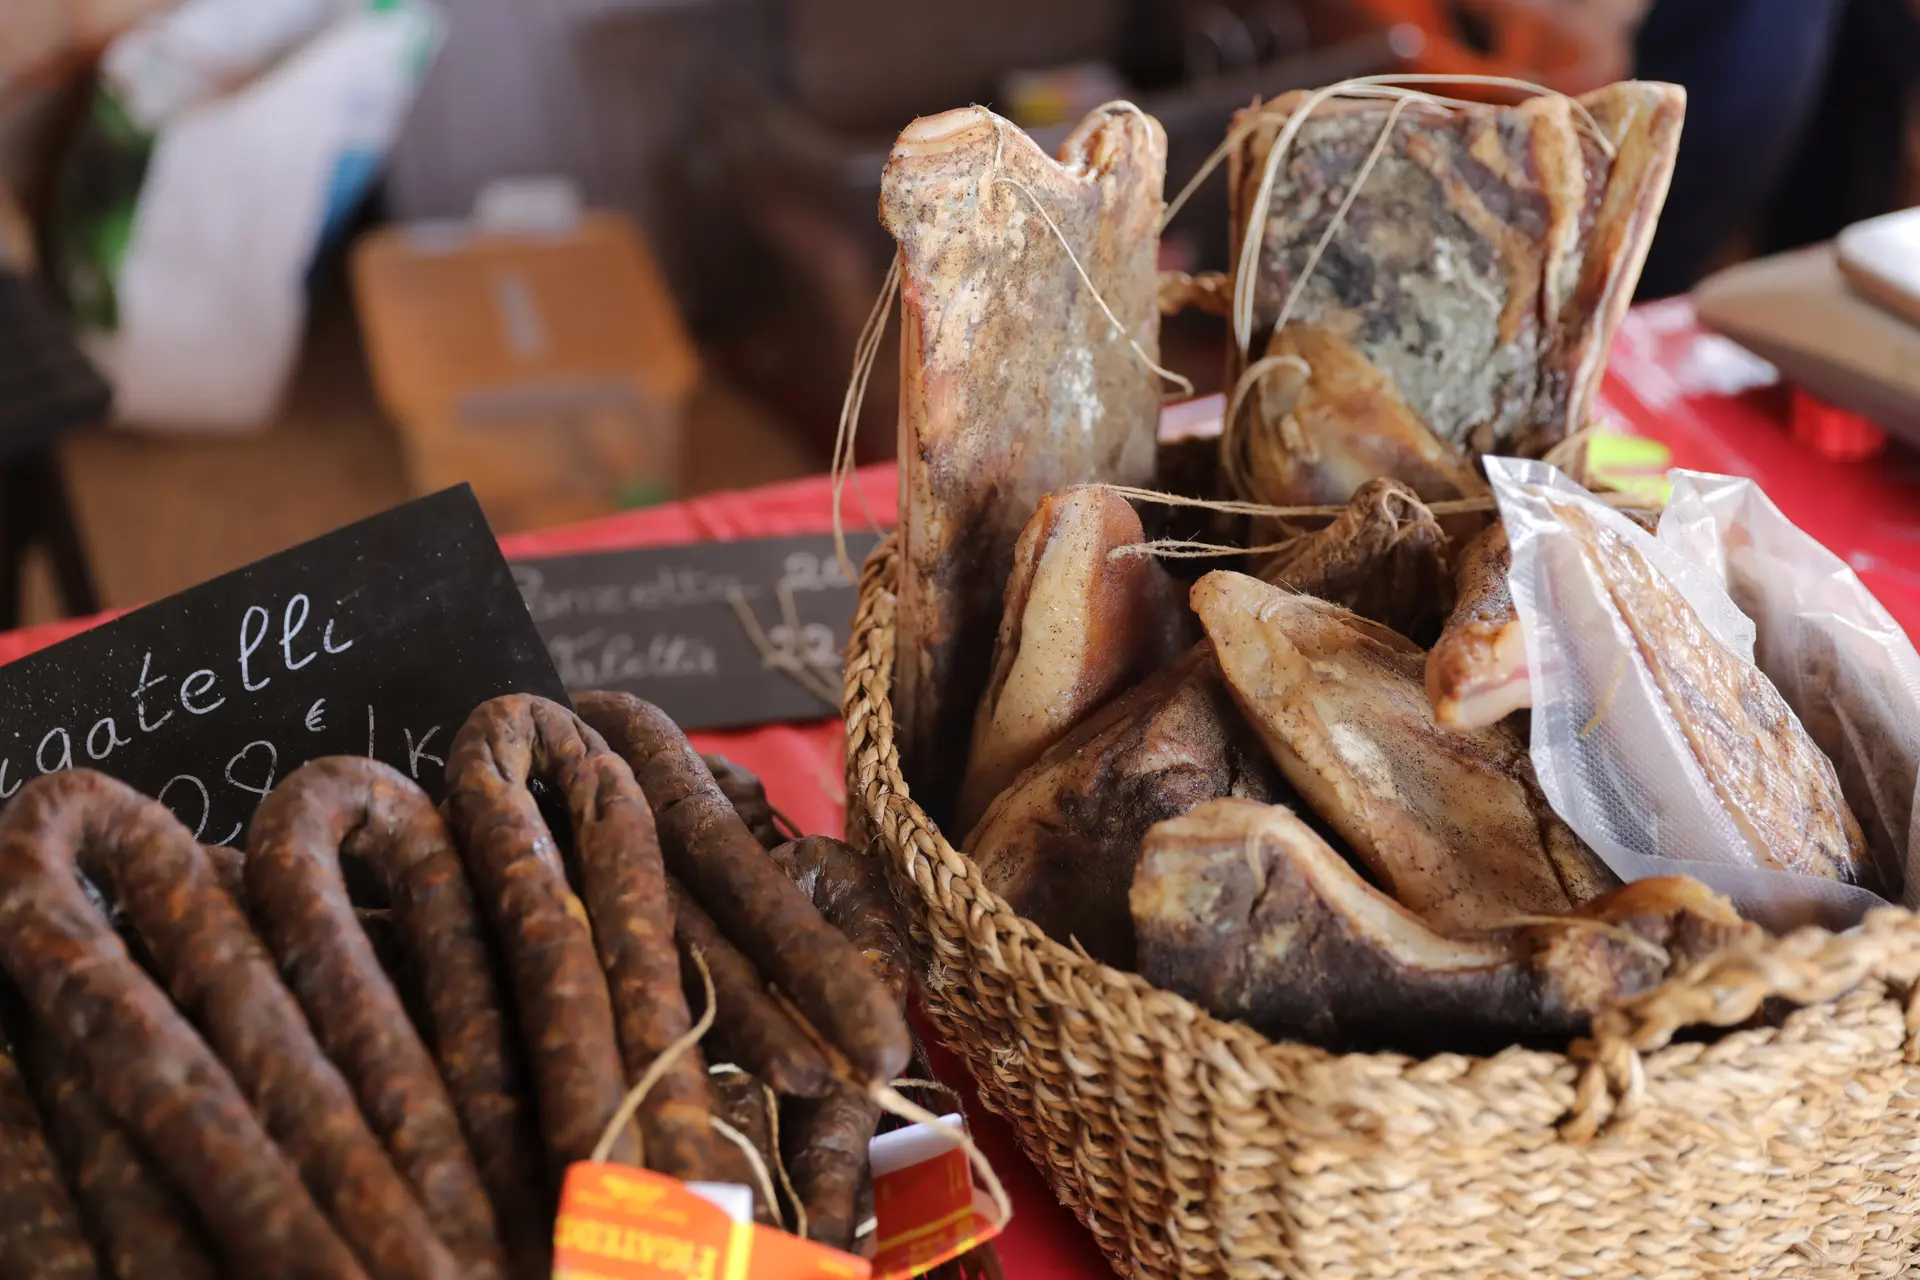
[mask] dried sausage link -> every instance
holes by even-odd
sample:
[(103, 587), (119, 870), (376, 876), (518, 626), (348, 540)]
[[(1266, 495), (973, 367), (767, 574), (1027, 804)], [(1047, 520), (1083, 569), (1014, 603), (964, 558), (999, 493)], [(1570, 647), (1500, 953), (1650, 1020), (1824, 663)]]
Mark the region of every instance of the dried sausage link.
[(26, 1079), (13, 1053), (0, 1045), (0, 1280), (96, 1280), (99, 1272), (76, 1209), (54, 1161)]
[(849, 939), (903, 1008), (912, 988), (911, 949), (899, 909), (878, 858), (864, 855), (844, 841), (824, 836), (806, 836), (777, 847), (769, 853), (823, 915)]
[[(590, 1155), (625, 1091), (692, 1022), (681, 986), (659, 849), (651, 811), (626, 765), (574, 713), (546, 699), (513, 694), (479, 706), (456, 737), (448, 762), (449, 817), (502, 941), (537, 1087), (538, 1106), (553, 1172)], [(707, 1178), (715, 1167), (703, 1060), (697, 1051), (683, 1054), (650, 1092), (639, 1115), (647, 1166), (683, 1178)], [(566, 802), (590, 930), (582, 929), (567, 909), (571, 895), (561, 858), (528, 786), (535, 777), (552, 786)], [(615, 1158), (634, 1159), (633, 1151), (616, 1148)]]
[(825, 921), (801, 891), (782, 874), (744, 824), (684, 735), (659, 708), (629, 695), (601, 692), (578, 695), (579, 713), (628, 761), (654, 811), (668, 867), (763, 975), (780, 987), (814, 1028), (845, 1057), (862, 1080), (892, 1080), (905, 1066), (912, 1050), (905, 1020), (896, 999), (863, 963), (845, 936)]
[[(774, 1147), (774, 1115), (771, 1108), (777, 1104), (767, 1085), (753, 1076), (739, 1071), (709, 1073), (709, 1088), (715, 1115), (733, 1128), (752, 1146), (778, 1196), (778, 1182), (773, 1172), (779, 1156)], [(768, 1189), (744, 1152), (730, 1140), (723, 1138), (718, 1144), (721, 1153), (722, 1175), (726, 1180), (754, 1189), (755, 1221), (776, 1228), (784, 1225), (779, 1201), (768, 1202)]]
[(6, 1025), (41, 1107), (46, 1132), (104, 1272), (118, 1280), (217, 1280), (220, 1273), (209, 1245), (188, 1203), (139, 1148), (124, 1128), (104, 1112), (75, 1061), (60, 1052), (23, 1012)]
[[(504, 1052), (505, 1022), (491, 978), (483, 934), (446, 824), (425, 793), (399, 772), (368, 758), (334, 757), (307, 763), (287, 778), (261, 804), (250, 825), (244, 871), (249, 913), (329, 1057), (354, 1086), (361, 1109), (423, 1204), (430, 1221), (469, 1278), (499, 1280), (507, 1266), (493, 1205), (495, 1201), (530, 1218), (537, 1240), (540, 1197), (524, 1176), (535, 1168), (528, 1150), (502, 1151), (518, 1134), (516, 1098)], [(411, 940), (427, 997), (450, 996), (450, 1013), (484, 1025), (434, 1022), (435, 1043), (471, 1046), (473, 1056), (445, 1056), (496, 1160), (510, 1156), (525, 1167), (493, 1170), (503, 1177), (491, 1202), (449, 1090), (356, 917), (341, 864), (344, 852), (386, 879), (397, 931)]]
[(681, 949), (683, 982), (691, 1000), (701, 994), (704, 987), (690, 955), (697, 950), (706, 962), (715, 992), (716, 1020), (706, 1039), (716, 1059), (730, 1062), (764, 1080), (782, 1095), (823, 1097), (834, 1085), (833, 1069), (825, 1054), (767, 989), (764, 978), (675, 879), (668, 880), (676, 937)]
[(765, 848), (772, 849), (789, 839), (781, 830), (763, 783), (758, 776), (721, 755), (705, 753), (702, 757), (718, 786), (749, 830)]
[[(275, 1145), (220, 1059), (133, 960), (81, 886), (75, 864), (108, 890), (161, 963), (187, 956), (212, 965), (213, 998), (237, 1001), (247, 993), (230, 971), (252, 953), (270, 978), (272, 973), (236, 906), (220, 886), (205, 853), (164, 807), (97, 773), (70, 770), (34, 780), (18, 791), (0, 819), (0, 961), (56, 1051), (82, 1064), (104, 1109), (132, 1134), (191, 1199), (229, 1267), (237, 1274), (264, 1277), (364, 1277), (353, 1254), (319, 1210), (292, 1161)], [(253, 1009), (237, 1007), (230, 1012), (261, 1043), (280, 1050), (272, 1028), (252, 1019)]]
[(789, 1179), (807, 1215), (808, 1238), (844, 1251), (851, 1246), (858, 1219), (860, 1192), (869, 1170), (869, 1146), (883, 1114), (878, 1104), (858, 1089), (842, 1084), (823, 1099), (791, 1099), (783, 1108), (781, 1138)]

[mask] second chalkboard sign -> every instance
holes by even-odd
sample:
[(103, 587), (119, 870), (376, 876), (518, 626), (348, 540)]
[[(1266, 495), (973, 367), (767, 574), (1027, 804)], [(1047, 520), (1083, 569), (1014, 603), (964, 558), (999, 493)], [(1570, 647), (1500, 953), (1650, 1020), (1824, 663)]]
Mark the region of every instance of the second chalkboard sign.
[[(818, 719), (838, 714), (842, 658), (857, 597), (855, 584), (840, 570), (831, 536), (816, 535), (700, 544), (520, 560), (512, 565), (513, 576), (567, 690), (614, 689), (637, 694), (657, 704), (687, 730), (712, 729)], [(877, 543), (877, 534), (848, 535), (848, 551), (857, 564)]]

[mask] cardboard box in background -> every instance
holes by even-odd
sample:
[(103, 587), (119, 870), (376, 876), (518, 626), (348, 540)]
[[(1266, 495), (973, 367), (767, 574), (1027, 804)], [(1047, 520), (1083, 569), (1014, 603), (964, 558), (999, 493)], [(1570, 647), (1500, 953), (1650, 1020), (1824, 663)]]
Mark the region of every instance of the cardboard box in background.
[(650, 250), (630, 219), (590, 210), (566, 231), (488, 232), (463, 223), (397, 225), (371, 233), (356, 243), (352, 261), (356, 302), (382, 407), (398, 422), (412, 488), (419, 494), (469, 480), (497, 532), (507, 532), (570, 522), (672, 497), (679, 484), (685, 406), (698, 378), (697, 357)]

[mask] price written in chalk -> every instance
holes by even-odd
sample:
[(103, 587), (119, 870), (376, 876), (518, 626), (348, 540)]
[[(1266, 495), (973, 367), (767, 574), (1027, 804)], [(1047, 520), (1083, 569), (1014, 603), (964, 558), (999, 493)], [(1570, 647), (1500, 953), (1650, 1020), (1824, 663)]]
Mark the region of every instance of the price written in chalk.
[[(824, 535), (711, 543), (520, 560), (512, 573), (555, 667), (568, 690), (614, 689), (635, 693), (659, 705), (687, 729), (710, 729), (819, 718), (837, 713), (839, 673), (857, 586), (841, 569), (830, 537)], [(877, 535), (849, 536), (848, 551), (856, 563), (876, 545)]]
[(462, 487), (413, 502), (173, 596), (0, 669), (0, 801), (33, 777), (73, 767), (97, 768), (159, 798), (205, 843), (236, 844), (260, 799), (297, 765), (323, 755), (364, 754), (391, 764), (440, 797), (447, 746), (470, 709), (490, 696), (519, 691), (565, 696), (471, 492)]

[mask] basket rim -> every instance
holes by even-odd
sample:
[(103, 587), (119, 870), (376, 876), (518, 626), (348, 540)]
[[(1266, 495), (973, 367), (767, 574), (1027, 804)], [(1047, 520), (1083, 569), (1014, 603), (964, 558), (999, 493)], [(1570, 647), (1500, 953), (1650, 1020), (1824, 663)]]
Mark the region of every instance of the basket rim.
[[(1920, 1047), (1920, 916), (1892, 906), (1874, 910), (1859, 927), (1836, 934), (1812, 925), (1779, 937), (1762, 932), (1594, 1016), (1591, 1034), (1559, 1050), (1511, 1046), (1488, 1056), (1454, 1052), (1422, 1056), (1380, 1051), (1337, 1052), (1301, 1042), (1271, 1039), (1244, 1023), (1222, 1020), (1179, 994), (1156, 987), (1141, 975), (1112, 967), (1046, 934), (987, 886), (977, 864), (951, 842), (914, 800), (900, 767), (891, 714), (892, 641), (901, 534), (896, 530), (885, 536), (863, 564), (858, 608), (848, 646), (843, 701), (849, 798), (882, 835), (890, 829), (889, 815), (923, 839), (889, 841), (888, 869), (911, 879), (926, 908), (946, 910), (934, 887), (959, 885), (972, 905), (968, 930), (994, 946), (1027, 949), (1046, 969), (1061, 970), (1127, 1009), (1130, 1034), (1150, 1025), (1177, 1028), (1174, 1035), (1223, 1048), (1243, 1070), (1270, 1083), (1317, 1068), (1382, 1070), (1426, 1078), (1531, 1068), (1543, 1075), (1580, 1072), (1574, 1130), (1591, 1133), (1614, 1111), (1630, 1110), (1647, 1086), (1643, 1054), (1690, 1060), (1712, 1045), (1669, 1043), (1677, 1031), (1692, 1025), (1733, 1026), (1749, 1018), (1768, 998), (1783, 997), (1801, 1008), (1833, 1001), (1873, 980), (1881, 981), (1905, 1011), (1910, 1051)], [(1784, 1023), (1733, 1032), (1714, 1041), (1767, 1042), (1793, 1033)], [(859, 781), (863, 760), (874, 773), (873, 787)], [(1073, 1002), (1098, 1019), (1100, 1001)]]

